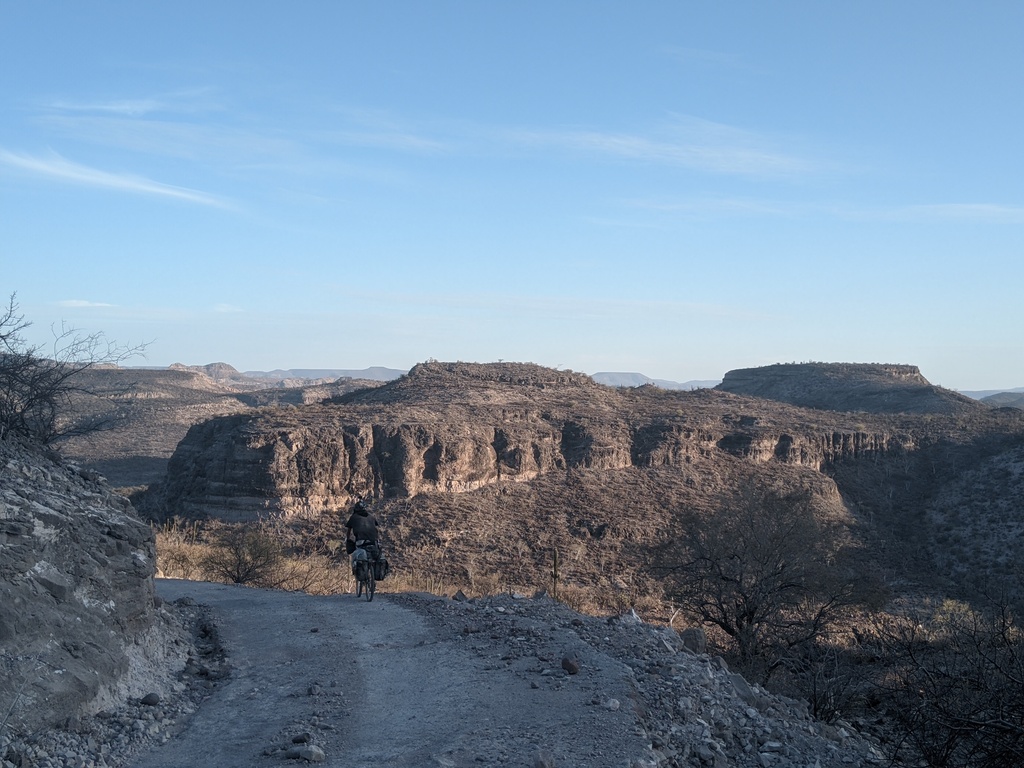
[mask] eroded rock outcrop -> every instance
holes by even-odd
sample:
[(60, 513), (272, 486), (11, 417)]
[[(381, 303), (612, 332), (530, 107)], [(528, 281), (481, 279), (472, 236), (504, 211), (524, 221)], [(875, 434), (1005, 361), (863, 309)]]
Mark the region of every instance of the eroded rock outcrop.
[(179, 629), (154, 603), (153, 578), (155, 567), (154, 537), (151, 528), (140, 520), (127, 499), (112, 493), (100, 477), (63, 462), (59, 456), (9, 438), (0, 441), (0, 701), (0, 713), (10, 715), (5, 728), (10, 732), (29, 732), (103, 709), (123, 698), (153, 692), (154, 686), (185, 664), (175, 643)]
[(819, 470), (838, 461), (906, 453), (918, 448), (914, 434), (889, 421), (837, 415), (810, 421), (806, 412), (774, 403), (769, 410), (748, 399), (713, 391), (667, 392), (650, 388), (624, 391), (598, 385), (584, 375), (521, 364), (472, 365), (431, 363), (415, 367), (408, 377), (378, 388), (348, 395), (329, 403), (296, 408), (268, 409), (213, 420), (193, 426), (171, 459), (167, 479), (157, 498), (158, 515), (250, 520), (265, 514), (309, 516), (348, 505), (353, 497), (368, 494), (381, 498), (411, 497), (425, 493), (461, 493), (504, 482), (527, 482), (549, 472), (686, 466), (714, 455), (727, 455), (758, 463), (776, 462)]
[(956, 392), (932, 385), (913, 364), (790, 363), (728, 371), (716, 390), (764, 398), (809, 408), (870, 413), (925, 413), (948, 414), (968, 412), (978, 408), (977, 402)]

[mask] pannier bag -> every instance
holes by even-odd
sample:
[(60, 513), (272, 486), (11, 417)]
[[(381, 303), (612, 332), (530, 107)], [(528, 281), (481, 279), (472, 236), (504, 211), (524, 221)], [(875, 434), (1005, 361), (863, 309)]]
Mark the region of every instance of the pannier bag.
[(353, 573), (356, 579), (360, 581), (364, 580), (366, 576), (366, 570), (369, 566), (369, 563), (365, 560), (357, 560), (353, 568)]
[(384, 580), (390, 572), (390, 568), (389, 563), (385, 557), (382, 555), (373, 563), (375, 580), (380, 581)]

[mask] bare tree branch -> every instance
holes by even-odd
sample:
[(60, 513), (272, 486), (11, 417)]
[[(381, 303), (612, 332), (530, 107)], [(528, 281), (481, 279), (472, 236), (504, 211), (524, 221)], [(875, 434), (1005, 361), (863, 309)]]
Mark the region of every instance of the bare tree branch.
[(49, 443), (60, 437), (92, 432), (109, 427), (117, 418), (118, 409), (112, 408), (105, 413), (86, 417), (75, 415), (73, 404), (75, 397), (107, 398), (113, 403), (128, 392), (97, 392), (78, 383), (80, 373), (95, 367), (114, 366), (143, 353), (147, 345), (121, 345), (108, 340), (103, 333), (87, 334), (64, 323), (53, 329), (52, 347), (47, 351), (26, 341), (24, 332), (30, 325), (19, 312), (16, 294), (12, 294), (5, 309), (0, 314), (0, 438), (11, 432)]

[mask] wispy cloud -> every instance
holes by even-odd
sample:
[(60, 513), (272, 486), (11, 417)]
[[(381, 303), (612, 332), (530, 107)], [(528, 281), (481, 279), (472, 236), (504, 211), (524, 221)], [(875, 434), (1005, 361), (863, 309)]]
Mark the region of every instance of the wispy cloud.
[(838, 218), (857, 221), (918, 222), (957, 222), (961, 223), (976, 222), (1017, 224), (1024, 223), (1024, 205), (989, 203), (924, 203), (919, 204), (896, 205), (880, 207), (860, 207), (852, 205), (837, 204), (828, 208), (821, 206), (808, 206), (808, 210), (832, 215)]
[(410, 152), (426, 152), (433, 153), (446, 149), (447, 145), (440, 141), (415, 134), (410, 132), (396, 131), (382, 132), (351, 130), (339, 130), (319, 133), (317, 137), (324, 140), (347, 145), (371, 148), (377, 148)]
[(629, 199), (621, 201), (624, 206), (633, 210), (686, 217), (731, 216), (761, 216), (791, 218), (837, 219), (851, 221), (922, 222), (928, 221), (1012, 223), (1024, 223), (1024, 206), (988, 203), (918, 204), (881, 207), (863, 207), (841, 202), (808, 201), (776, 199), (702, 197), (681, 199)]
[(626, 206), (636, 209), (683, 216), (734, 215), (783, 216), (792, 217), (806, 215), (810, 210), (806, 204), (783, 201), (742, 198), (722, 198), (706, 197), (680, 200), (666, 200), (634, 199), (625, 201)]
[(219, 125), (184, 121), (172, 121), (122, 115), (73, 115), (61, 114), (40, 117), (38, 121), (46, 130), (65, 137), (138, 152), (194, 160), (212, 160), (220, 163), (259, 158), (290, 157), (296, 153), (296, 144), (288, 139), (264, 136)]
[(316, 132), (315, 137), (332, 142), (365, 147), (388, 149), (406, 152), (433, 153), (449, 149), (449, 142), (428, 135), (422, 126), (414, 126), (390, 113), (382, 110), (351, 107), (335, 107), (332, 111), (340, 118), (341, 126), (335, 130)]
[(1012, 223), (1024, 223), (1024, 206), (983, 203), (948, 203), (944, 204), (933, 204), (913, 205), (904, 207), (891, 212), (894, 216), (902, 218), (915, 218), (969, 220), (997, 221)]
[(508, 132), (509, 140), (526, 146), (552, 146), (572, 152), (653, 163), (669, 164), (707, 172), (736, 175), (771, 176), (803, 174), (815, 169), (815, 164), (792, 153), (774, 148), (768, 138), (730, 126), (687, 116), (677, 116), (667, 124), (648, 134), (583, 130), (522, 130)]
[(113, 114), (125, 116), (140, 116), (159, 112), (170, 113), (194, 113), (220, 109), (219, 103), (210, 98), (215, 89), (205, 87), (201, 88), (184, 89), (149, 97), (116, 99), (89, 101), (55, 100), (43, 105), (46, 110), (58, 112)]
[(105, 308), (114, 307), (115, 305), (108, 303), (76, 299), (57, 301), (58, 306), (70, 308)]
[(218, 198), (200, 191), (166, 184), (137, 175), (104, 171), (74, 162), (52, 152), (44, 156), (16, 153), (0, 149), (0, 164), (25, 171), (35, 175), (87, 186), (111, 189), (129, 193), (160, 196), (213, 207), (230, 208), (229, 204)]

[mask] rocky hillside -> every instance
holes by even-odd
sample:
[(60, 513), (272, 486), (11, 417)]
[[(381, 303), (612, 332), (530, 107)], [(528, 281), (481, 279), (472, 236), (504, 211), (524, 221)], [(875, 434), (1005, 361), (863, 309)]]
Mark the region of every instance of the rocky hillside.
[(0, 441), (0, 670), (0, 710), (8, 733), (26, 732), (70, 720), (114, 705), (128, 697), (148, 694), (186, 664), (178, 626), (154, 601), (155, 550), (152, 529), (138, 518), (127, 499), (112, 492), (95, 474), (63, 461), (60, 457), (9, 438)]
[(577, 470), (600, 471), (722, 465), (727, 456), (755, 463), (804, 467), (820, 472), (853, 459), (910, 459), (940, 439), (965, 444), (983, 435), (1016, 433), (1022, 422), (964, 398), (955, 418), (925, 420), (911, 413), (825, 413), (714, 391), (670, 392), (654, 388), (623, 390), (600, 386), (584, 375), (520, 364), (475, 365), (431, 363), (420, 365), (396, 382), (300, 409), (265, 409), (194, 425), (175, 452), (159, 502), (166, 515), (211, 515), (251, 519), (270, 510), (289, 516), (314, 515), (349, 504), (354, 497), (411, 498), (426, 493), (458, 493)]
[(1010, 407), (1024, 409), (1024, 393), (1018, 392), (1003, 392), (983, 398), (982, 402), (993, 407)]
[(83, 371), (75, 380), (80, 390), (74, 402), (78, 414), (116, 417), (110, 428), (64, 439), (59, 445), (62, 454), (107, 478), (113, 487), (127, 489), (143, 489), (164, 476), (168, 459), (191, 425), (219, 416), (242, 412), (269, 405), (300, 405), (317, 402), (380, 383), (350, 379), (328, 382), (258, 380), (247, 377), (228, 365), (219, 363), (206, 366), (175, 365), (168, 369), (151, 369), (100, 367)]
[(779, 401), (808, 408), (871, 413), (931, 413), (944, 414), (969, 413), (976, 405), (971, 399), (958, 393), (931, 385), (921, 374), (917, 366), (889, 364), (862, 364), (792, 363), (729, 371), (716, 388), (722, 391)]
[[(292, 519), (333, 516), (362, 494), (373, 496), (395, 555), (412, 569), (461, 583), (513, 583), (535, 588), (549, 583), (554, 551), (558, 548), (565, 594), (576, 588), (582, 601), (599, 595), (605, 609), (649, 599), (659, 604), (659, 583), (647, 567), (651, 553), (676, 536), (682, 510), (712, 511), (741, 489), (756, 487), (809, 490), (858, 542), (868, 570), (934, 579), (928, 509), (946, 481), (1022, 443), (1024, 415), (966, 400), (951, 412), (849, 412), (809, 408), (717, 390), (669, 391), (657, 388), (617, 389), (599, 385), (585, 375), (524, 364), (426, 363), (395, 382), (300, 408), (269, 408), (213, 419), (192, 427), (172, 457), (166, 482), (147, 501), (147, 513), (161, 519), (176, 516), (251, 521), (270, 514)], [(936, 393), (913, 370), (905, 371), (912, 385)], [(857, 399), (835, 392), (839, 403)]]

